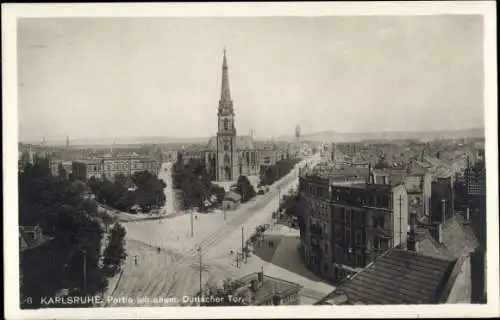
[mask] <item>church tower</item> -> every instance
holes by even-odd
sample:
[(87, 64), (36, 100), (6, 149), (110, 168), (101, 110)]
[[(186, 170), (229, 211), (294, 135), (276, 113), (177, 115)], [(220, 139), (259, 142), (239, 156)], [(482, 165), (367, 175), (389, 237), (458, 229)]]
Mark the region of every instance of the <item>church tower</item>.
[(218, 112), (217, 152), (216, 161), (217, 161), (216, 168), (216, 180), (223, 181), (228, 181), (237, 179), (238, 158), (238, 153), (236, 149), (236, 141), (235, 116), (233, 106), (233, 102), (231, 98), (228, 73), (228, 68), (225, 49), (224, 48), (222, 71), (221, 96), (219, 101)]

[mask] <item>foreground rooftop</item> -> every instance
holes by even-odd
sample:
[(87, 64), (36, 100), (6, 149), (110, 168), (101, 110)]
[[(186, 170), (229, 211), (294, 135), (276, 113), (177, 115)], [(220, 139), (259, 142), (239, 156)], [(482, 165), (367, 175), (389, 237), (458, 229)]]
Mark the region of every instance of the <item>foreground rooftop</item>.
[(363, 270), (344, 282), (334, 291), (321, 300), (316, 304), (346, 304), (350, 305), (363, 304), (434, 304), (446, 301), (448, 285), (456, 260), (444, 259), (426, 256), (413, 252), (396, 249), (392, 249), (386, 252)]

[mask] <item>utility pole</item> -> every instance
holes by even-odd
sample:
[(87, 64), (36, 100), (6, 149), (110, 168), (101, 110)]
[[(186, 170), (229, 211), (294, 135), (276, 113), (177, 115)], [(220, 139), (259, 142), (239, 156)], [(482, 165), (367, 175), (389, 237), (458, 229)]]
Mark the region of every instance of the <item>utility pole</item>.
[(401, 248), (403, 248), (402, 237), (402, 196), (400, 193), (399, 200), (399, 228), (400, 240), (400, 244)]
[(200, 295), (203, 296), (202, 289), (202, 255), (201, 246), (198, 247), (199, 256), (200, 270), (199, 276), (200, 284), (199, 282), (200, 290)]
[(241, 237), (242, 253), (242, 258), (241, 262), (243, 262), (243, 258), (245, 254), (244, 251), (244, 228), (242, 225), (241, 230)]
[(86, 249), (84, 249), (82, 250), (83, 256), (83, 291), (85, 295), (87, 292), (87, 278), (86, 261)]
[(191, 207), (190, 214), (190, 219), (191, 233), (191, 237), (194, 237), (194, 232), (193, 223), (194, 225), (193, 216), (193, 210)]
[(280, 197), (281, 199), (281, 189), (278, 185), (278, 202), (277, 213), (279, 216), (279, 210), (281, 201)]
[(226, 220), (226, 208), (223, 204), (223, 208), (224, 220)]

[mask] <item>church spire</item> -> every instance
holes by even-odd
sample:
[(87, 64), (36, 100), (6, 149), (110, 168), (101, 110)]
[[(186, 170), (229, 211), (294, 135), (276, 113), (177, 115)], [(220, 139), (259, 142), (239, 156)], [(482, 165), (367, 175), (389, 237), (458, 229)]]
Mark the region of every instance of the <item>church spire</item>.
[(221, 95), (221, 99), (220, 97), (221, 104), (226, 106), (231, 108), (232, 110), (231, 100), (230, 89), (229, 84), (228, 69), (226, 54), (226, 50), (224, 47), (223, 56), (222, 76)]

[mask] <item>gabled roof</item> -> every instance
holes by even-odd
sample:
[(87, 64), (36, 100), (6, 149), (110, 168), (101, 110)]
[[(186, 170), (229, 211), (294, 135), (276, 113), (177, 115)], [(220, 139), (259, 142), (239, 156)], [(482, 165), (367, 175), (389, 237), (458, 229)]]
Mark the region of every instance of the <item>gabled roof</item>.
[[(38, 226), (19, 226), (19, 230), (20, 252), (27, 250), (35, 248), (40, 246), (53, 239), (54, 238), (44, 235), (43, 234), (41, 228)], [(39, 234), (38, 238), (35, 237), (35, 234)]]
[(445, 221), (443, 225), (443, 231), (442, 235), (443, 243), (441, 244), (435, 240), (428, 229), (424, 228), (420, 228), (417, 230), (418, 234), (417, 240), (418, 252), (424, 255), (434, 257), (448, 257), (454, 259), (458, 259), (467, 254), (475, 250), (479, 245), (478, 240), (472, 228), (461, 215), (455, 215), (455, 216)]
[(241, 195), (233, 191), (229, 191), (225, 196), (225, 200), (231, 200), (235, 202), (237, 202), (241, 201)]
[(343, 283), (333, 292), (322, 300), (344, 296), (342, 303), (354, 305), (359, 304), (432, 304), (441, 302), (442, 296), (454, 265), (455, 261), (430, 257), (415, 253), (397, 249), (393, 249), (384, 253), (370, 265)]

